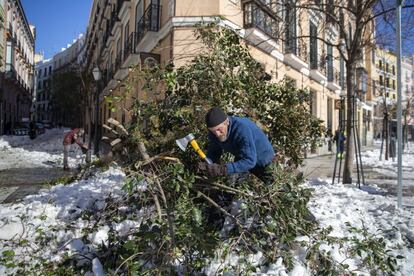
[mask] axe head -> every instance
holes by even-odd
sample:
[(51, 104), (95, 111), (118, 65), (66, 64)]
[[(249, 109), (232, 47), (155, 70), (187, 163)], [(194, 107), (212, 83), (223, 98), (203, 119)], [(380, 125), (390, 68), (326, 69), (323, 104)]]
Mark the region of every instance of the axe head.
[(181, 150), (186, 151), (186, 148), (189, 142), (190, 142), (194, 139), (195, 139), (194, 135), (191, 133), (186, 136), (180, 139), (178, 139), (176, 140), (176, 144), (178, 145)]

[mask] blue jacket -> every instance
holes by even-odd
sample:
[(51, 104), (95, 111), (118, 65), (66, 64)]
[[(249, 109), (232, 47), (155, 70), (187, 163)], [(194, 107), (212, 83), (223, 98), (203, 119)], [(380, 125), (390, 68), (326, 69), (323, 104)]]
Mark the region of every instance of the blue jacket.
[(265, 133), (252, 121), (247, 118), (235, 117), (229, 116), (230, 122), (226, 141), (221, 143), (213, 133), (209, 132), (208, 136), (209, 140), (209, 144), (207, 148), (207, 155), (214, 163), (218, 162), (223, 152), (231, 152), (235, 157), (235, 162), (228, 163), (226, 164), (228, 174), (247, 172), (257, 166), (264, 167), (270, 164), (275, 155), (275, 152)]

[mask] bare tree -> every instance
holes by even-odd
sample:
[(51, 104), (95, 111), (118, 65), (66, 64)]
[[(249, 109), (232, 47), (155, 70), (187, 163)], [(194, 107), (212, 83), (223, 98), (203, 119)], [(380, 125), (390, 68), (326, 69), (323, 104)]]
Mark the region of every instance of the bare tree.
[[(279, 10), (274, 18), (275, 20), (279, 19), (279, 37), (284, 43), (287, 49), (292, 47), (292, 41), (298, 39), (297, 45), (293, 47), (307, 47), (303, 40), (310, 39), (309, 48), (312, 48), (312, 38), (335, 49), (339, 56), (344, 61), (346, 74), (345, 78), (346, 100), (346, 124), (345, 129), (347, 136), (346, 151), (343, 175), (343, 183), (352, 183), (352, 165), (355, 146), (353, 124), (355, 119), (354, 109), (356, 98), (360, 97), (356, 91), (356, 69), (363, 66), (364, 55), (373, 50), (378, 40), (385, 44), (387, 43), (386, 37), (390, 38), (395, 41), (394, 15), (397, 2), (392, 0), (272, 0), (254, 0), (258, 7), (265, 4), (272, 11), (275, 5), (279, 5)], [(297, 25), (301, 28), (309, 27), (309, 17), (317, 17), (319, 22), (317, 28), (317, 32), (298, 30), (291, 26)], [(413, 26), (414, 16), (405, 16), (403, 26)], [(329, 53), (322, 52), (322, 58), (317, 57), (317, 62), (323, 63), (329, 60)], [(326, 34), (329, 27), (337, 30), (338, 35), (333, 39)], [(414, 1), (410, 0), (406, 4), (405, 8), (414, 7)], [(379, 26), (384, 26), (384, 32), (375, 32)], [(385, 29), (390, 34), (394, 30), (394, 36), (385, 36)], [(406, 27), (408, 38), (412, 28)], [(313, 63), (312, 56), (308, 62)], [(304, 51), (299, 50), (298, 56)], [(292, 11), (297, 16), (292, 17)], [(322, 66), (317, 65), (318, 69)]]

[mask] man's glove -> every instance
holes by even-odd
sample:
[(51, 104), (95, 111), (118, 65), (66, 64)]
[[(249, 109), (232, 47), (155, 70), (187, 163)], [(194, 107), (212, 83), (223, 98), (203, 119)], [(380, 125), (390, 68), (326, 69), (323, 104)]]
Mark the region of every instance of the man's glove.
[(198, 170), (205, 174), (207, 174), (213, 177), (219, 176), (223, 176), (227, 174), (227, 169), (226, 165), (216, 164), (208, 164), (204, 162), (200, 162), (198, 165)]

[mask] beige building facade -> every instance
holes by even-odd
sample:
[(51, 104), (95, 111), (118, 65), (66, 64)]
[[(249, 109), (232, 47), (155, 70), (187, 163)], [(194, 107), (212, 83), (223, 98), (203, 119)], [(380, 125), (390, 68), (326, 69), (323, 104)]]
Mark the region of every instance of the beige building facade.
[(0, 13), (2, 28), (0, 40), (0, 54), (1, 58), (0, 71), (0, 134), (11, 134), (14, 127), (23, 120), (29, 120), (33, 110), (33, 97), (34, 63), (35, 31), (34, 27), (29, 25), (22, 6), (20, 0), (4, 0), (0, 2)]
[[(124, 1), (106, 0), (94, 0), (91, 11), (86, 38), (86, 68), (91, 71), (97, 65), (102, 73), (102, 84), (99, 90), (99, 111), (100, 125), (110, 117), (114, 117), (122, 122), (127, 122), (130, 118), (123, 108), (119, 108), (114, 115), (103, 100), (105, 95), (116, 95), (123, 92), (122, 80), (128, 75), (128, 68), (146, 61), (161, 63), (161, 66), (173, 61), (177, 68), (186, 63), (202, 49), (202, 45), (194, 37), (194, 24), (216, 22), (221, 26), (235, 30), (244, 40), (254, 58), (261, 64), (276, 82), (285, 78), (292, 79), (297, 87), (308, 89), (312, 92), (311, 113), (323, 120), (328, 131), (333, 134), (340, 124), (340, 113), (335, 104), (345, 93), (345, 65), (336, 48), (323, 41), (335, 42), (341, 39), (339, 32), (333, 25), (326, 22), (323, 14), (315, 10), (310, 10), (299, 12), (293, 8), (282, 7), (276, 1), (260, 0), (137, 0)], [(312, 150), (314, 154), (328, 153), (328, 143), (321, 143), (321, 146)], [(360, 103), (358, 107), (360, 117), (363, 118), (363, 109), (371, 106)], [(137, 97), (147, 97), (137, 87), (135, 92)], [(132, 103), (127, 100), (119, 104), (127, 107)], [(367, 128), (368, 136), (372, 138), (372, 128)], [(348, 25), (352, 28), (352, 22)]]
[[(396, 128), (395, 119), (392, 115), (394, 109), (395, 112), (395, 107), (397, 100), (397, 56), (392, 52), (386, 49), (376, 48), (373, 57), (374, 69), (372, 73), (373, 81), (373, 89), (376, 96), (373, 120), (374, 134), (376, 138), (382, 137), (385, 112), (387, 110), (388, 111), (387, 116), (390, 121), (394, 120), (394, 128)], [(394, 129), (390, 129), (391, 133)]]

